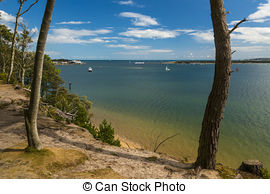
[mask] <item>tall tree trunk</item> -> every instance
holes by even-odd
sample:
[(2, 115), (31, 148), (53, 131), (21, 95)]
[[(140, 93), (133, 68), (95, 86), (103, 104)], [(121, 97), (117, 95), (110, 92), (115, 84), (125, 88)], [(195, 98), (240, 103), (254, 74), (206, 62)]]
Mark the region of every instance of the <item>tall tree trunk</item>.
[(20, 6), (16, 16), (15, 26), (13, 34), (12, 44), (11, 49), (10, 67), (9, 73), (8, 76), (7, 83), (9, 83), (13, 72), (14, 63), (15, 53), (16, 38), (18, 25), (19, 19), (23, 4), (23, 2), (20, 2)]
[(25, 70), (25, 48), (26, 42), (27, 41), (23, 40), (22, 53), (22, 59), (21, 63), (22, 61), (21, 68), (21, 75), (20, 73), (21, 78), (21, 82), (22, 86), (24, 86), (24, 82)]
[(21, 82), (22, 86), (24, 86), (25, 80), (25, 67), (22, 67), (21, 72)]
[(231, 51), (230, 34), (228, 29), (226, 17), (226, 13), (223, 0), (210, 0), (211, 6), (211, 14), (214, 32), (216, 52), (215, 73), (214, 80), (211, 93), (210, 93), (206, 107), (202, 124), (202, 129), (199, 142), (198, 155), (195, 165), (196, 167), (200, 167), (204, 169), (216, 169), (216, 156), (218, 148), (218, 142), (220, 130), (220, 124), (224, 116), (225, 105), (228, 95), (230, 81), (231, 67)]
[(25, 112), (25, 120), (28, 142), (28, 147), (31, 147), (38, 150), (42, 149), (42, 145), (39, 138), (38, 134), (37, 125), (37, 117), (39, 108), (40, 96), (40, 90), (42, 77), (43, 65), (44, 55), (47, 37), (52, 17), (55, 1), (56, 0), (47, 0), (46, 8), (45, 10), (38, 40), (37, 45), (35, 59), (34, 71), (32, 84), (31, 91), (30, 103), (28, 111)]

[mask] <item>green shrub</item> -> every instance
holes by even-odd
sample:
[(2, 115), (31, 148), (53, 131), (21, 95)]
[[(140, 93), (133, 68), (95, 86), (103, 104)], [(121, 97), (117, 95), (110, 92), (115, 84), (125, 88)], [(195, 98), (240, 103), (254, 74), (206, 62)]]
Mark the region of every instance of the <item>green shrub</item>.
[(6, 73), (0, 73), (0, 80), (7, 81), (8, 74)]
[(90, 120), (90, 113), (91, 105), (92, 105), (90, 101), (88, 101), (86, 97), (79, 97), (79, 96), (75, 94), (71, 94), (66, 88), (62, 87), (58, 88), (55, 94), (50, 94), (46, 96), (46, 100), (45, 98), (44, 101), (53, 106), (64, 112), (69, 112), (67, 113), (75, 114), (75, 118), (72, 122), (82, 127), (84, 127), (85, 123), (88, 123)]
[(267, 169), (265, 168), (263, 168), (262, 171), (262, 175), (264, 179), (270, 179), (270, 175)]
[(97, 138), (98, 134), (98, 130), (94, 125), (93, 126), (91, 122), (88, 122), (84, 124), (80, 127), (82, 127), (86, 129), (92, 134), (95, 139)]
[(119, 140), (117, 139), (116, 141), (114, 138), (114, 128), (111, 127), (111, 124), (108, 124), (106, 120), (102, 120), (104, 121), (99, 125), (99, 129), (94, 125), (90, 122), (85, 122), (84, 124), (80, 125), (78, 125), (86, 129), (92, 134), (95, 139), (100, 140), (103, 142), (108, 143), (108, 144), (120, 147), (121, 145)]
[(117, 140), (114, 139), (114, 127), (113, 129), (110, 122), (109, 125), (105, 119), (104, 119), (100, 125), (99, 126), (98, 134), (97, 135), (97, 139), (99, 139), (103, 142), (105, 142), (111, 145), (114, 145), (120, 147), (121, 145), (120, 146), (120, 142), (117, 138)]

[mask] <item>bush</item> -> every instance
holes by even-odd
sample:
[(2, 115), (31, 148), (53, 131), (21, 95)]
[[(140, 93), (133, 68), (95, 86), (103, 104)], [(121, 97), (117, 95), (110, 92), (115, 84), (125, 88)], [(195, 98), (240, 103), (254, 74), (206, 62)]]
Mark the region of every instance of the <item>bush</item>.
[(7, 81), (8, 74), (6, 73), (0, 73), (0, 80)]
[(86, 129), (92, 134), (95, 139), (97, 139), (98, 134), (98, 130), (94, 125), (93, 126), (91, 122), (88, 122), (84, 124), (80, 127), (82, 127)]
[(91, 105), (92, 105), (90, 101), (88, 101), (86, 97), (80, 97), (75, 94), (71, 94), (66, 88), (62, 87), (60, 87), (60, 89), (59, 87), (54, 95), (50, 94), (49, 96), (48, 94), (46, 99), (44, 99), (44, 101), (53, 106), (64, 112), (70, 113), (75, 115), (73, 121), (76, 125), (78, 125), (82, 127), (84, 127), (85, 123), (89, 123), (91, 115), (90, 114)]
[(112, 128), (111, 123), (109, 125), (105, 119), (104, 119), (100, 125), (99, 126), (99, 130), (97, 135), (97, 139), (99, 139), (103, 142), (105, 142), (111, 145), (114, 145), (120, 147), (121, 145), (120, 146), (120, 142), (117, 138), (117, 140), (114, 139), (114, 128)]
[(86, 129), (92, 134), (95, 139), (100, 140), (103, 142), (108, 143), (108, 144), (120, 147), (121, 145), (119, 140), (117, 139), (116, 141), (114, 138), (114, 128), (112, 128), (111, 124), (108, 124), (106, 120), (102, 120), (104, 121), (99, 125), (99, 129), (93, 125), (92, 124), (91, 122), (87, 122), (80, 126)]
[(264, 179), (270, 179), (270, 175), (267, 169), (265, 168), (263, 168), (262, 171), (262, 175)]

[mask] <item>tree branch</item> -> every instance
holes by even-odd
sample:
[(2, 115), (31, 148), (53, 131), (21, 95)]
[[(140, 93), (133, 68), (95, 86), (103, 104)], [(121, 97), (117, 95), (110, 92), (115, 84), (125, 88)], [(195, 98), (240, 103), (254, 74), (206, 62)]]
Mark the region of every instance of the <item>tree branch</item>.
[(168, 137), (159, 143), (158, 146), (155, 147), (154, 152), (156, 152), (161, 145), (170, 139), (174, 138), (176, 136), (181, 135), (178, 133), (174, 135), (173, 135), (169, 137)]
[(239, 27), (238, 26), (244, 22), (248, 21), (245, 17), (244, 19), (238, 22), (229, 32), (230, 35), (234, 30), (235, 30)]
[(154, 151), (157, 146), (158, 141), (161, 135), (161, 132), (157, 137), (154, 144)]
[(33, 7), (31, 6), (33, 6), (40, 0), (37, 0), (29, 6), (25, 11), (20, 14), (19, 13), (19, 17), (26, 13), (27, 12)]

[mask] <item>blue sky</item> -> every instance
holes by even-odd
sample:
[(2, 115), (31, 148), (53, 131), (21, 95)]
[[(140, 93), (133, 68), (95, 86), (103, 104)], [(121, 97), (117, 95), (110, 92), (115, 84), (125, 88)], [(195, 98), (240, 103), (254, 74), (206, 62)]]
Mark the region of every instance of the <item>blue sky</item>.
[[(212, 25), (210, 15), (210, 0), (174, 0), (79, 0), (73, 1), (57, 0), (52, 21), (47, 44), (46, 52), (53, 58), (86, 59), (108, 59), (112, 60), (117, 59), (155, 59), (159, 60), (204, 59), (213, 59), (215, 55), (213, 40)], [(230, 28), (238, 21), (246, 17), (250, 20), (240, 26), (232, 35), (232, 49), (237, 51), (233, 56), (234, 59), (240, 59), (264, 57), (270, 57), (270, 0), (225, 0), (225, 6), (228, 13), (228, 24)], [(22, 17), (21, 21), (25, 23), (31, 29), (33, 38), (36, 39), (45, 7), (46, 0), (40, 0), (31, 10)], [(18, 8), (17, 0), (2, 0), (0, 7), (1, 18), (0, 23), (4, 23), (13, 29), (14, 23), (14, 17)], [(28, 0), (23, 8), (25, 8), (35, 0)], [(35, 44), (30, 49), (35, 50)]]

